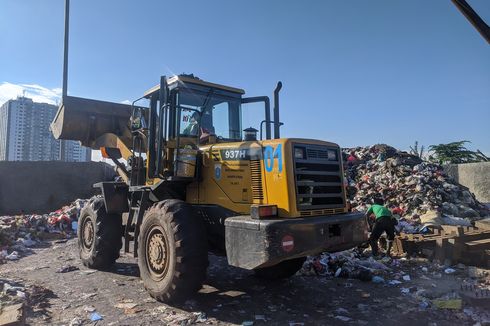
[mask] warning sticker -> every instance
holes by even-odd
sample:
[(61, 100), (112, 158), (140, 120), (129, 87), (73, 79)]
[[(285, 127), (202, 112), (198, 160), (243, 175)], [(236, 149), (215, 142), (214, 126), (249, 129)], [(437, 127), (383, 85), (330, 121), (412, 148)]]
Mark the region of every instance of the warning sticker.
[(292, 236), (288, 235), (287, 235), (283, 237), (281, 243), (282, 244), (282, 248), (285, 252), (289, 252), (293, 250), (294, 248), (294, 239)]

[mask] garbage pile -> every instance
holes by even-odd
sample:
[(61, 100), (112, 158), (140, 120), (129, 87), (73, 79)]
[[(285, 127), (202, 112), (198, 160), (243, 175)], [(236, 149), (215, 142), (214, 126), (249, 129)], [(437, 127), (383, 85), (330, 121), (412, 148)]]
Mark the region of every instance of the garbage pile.
[[(302, 276), (318, 276), (330, 279), (338, 279), (337, 284), (345, 287), (360, 290), (359, 285), (354, 282), (355, 279), (376, 284), (376, 286), (396, 288), (402, 296), (410, 297), (418, 303), (418, 311), (443, 309), (457, 311), (461, 311), (476, 322), (486, 324), (490, 323), (490, 313), (480, 307), (488, 304), (490, 297), (490, 278), (488, 270), (462, 264), (458, 264), (450, 266), (430, 261), (424, 258), (399, 258), (385, 257), (377, 260), (370, 256), (366, 250), (356, 248), (336, 253), (324, 253), (320, 255), (309, 257), (298, 274)], [(441, 279), (459, 282), (457, 287), (444, 285), (437, 286)], [(364, 286), (361, 294), (363, 298), (371, 297)]]
[(358, 147), (343, 150), (346, 174), (348, 185), (347, 190), (352, 209), (358, 211), (366, 211), (375, 197), (384, 197), (385, 205), (391, 209), (396, 218), (401, 218), (401, 228), (406, 227), (408, 231), (417, 232), (416, 227), (425, 223), (429, 220), (441, 224), (468, 225), (473, 221), (490, 215), (490, 210), (484, 205), (478, 202), (473, 194), (465, 187), (457, 183), (445, 173), (441, 165), (424, 161), (417, 156), (406, 153), (384, 144), (380, 144), (367, 147)]
[(17, 260), (31, 252), (30, 248), (36, 245), (42, 240), (66, 238), (76, 230), (78, 217), (82, 208), (89, 200), (78, 199), (72, 203), (48, 214), (38, 215), (39, 214), (10, 216), (0, 216), (0, 263), (10, 260)]
[[(335, 277), (351, 279), (359, 279), (362, 281), (372, 281), (376, 282), (376, 278), (383, 274), (393, 271), (393, 267), (399, 266), (399, 261), (393, 260), (388, 257), (384, 260), (380, 261), (376, 260), (372, 257), (368, 257), (362, 253), (362, 249), (355, 248), (355, 249), (334, 253), (330, 253), (326, 252), (316, 256), (309, 256), (298, 274), (305, 276), (314, 276)], [(395, 265), (390, 266), (391, 262)]]

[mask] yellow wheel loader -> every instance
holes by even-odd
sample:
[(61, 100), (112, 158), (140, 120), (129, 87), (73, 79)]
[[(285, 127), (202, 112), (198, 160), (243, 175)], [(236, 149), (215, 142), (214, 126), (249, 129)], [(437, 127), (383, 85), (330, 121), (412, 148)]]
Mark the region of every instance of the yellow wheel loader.
[[(65, 47), (62, 102), (51, 126), (55, 139), (79, 140), (83, 146), (101, 150), (103, 156), (112, 159), (120, 176), (118, 181), (97, 183), (101, 195), (93, 198), (81, 211), (78, 226), (78, 241), (80, 258), (89, 268), (106, 269), (116, 261), (122, 248), (136, 257), (144, 285), (152, 297), (164, 302), (183, 301), (201, 287), (206, 275), (209, 252), (227, 257), (229, 265), (256, 271), (257, 276), (272, 279), (291, 277), (301, 268), (306, 256), (326, 251), (337, 251), (352, 248), (368, 239), (367, 224), (362, 213), (349, 213), (343, 181), (342, 151), (337, 144), (319, 140), (295, 138), (280, 138), (279, 93), (282, 86), (279, 82), (274, 92), (274, 106), (271, 111), (269, 96), (245, 97), (242, 89), (207, 82), (192, 75), (163, 76), (158, 84), (130, 105), (67, 96), (67, 77), (69, 0), (65, 2)], [(257, 125), (242, 129), (242, 113), (251, 102), (263, 108), (263, 117), (257, 119)]]
[[(183, 300), (202, 286), (208, 264), (208, 252), (226, 256), (230, 265), (257, 271), (256, 275), (268, 278), (281, 278), (293, 275), (300, 269), (306, 256), (326, 251), (336, 251), (351, 248), (367, 240), (366, 223), (362, 213), (348, 213), (343, 182), (342, 152), (338, 145), (325, 141), (295, 138), (280, 138), (279, 104), (279, 84), (274, 93), (275, 102), (272, 113), (268, 96), (245, 98), (243, 90), (204, 81), (191, 75), (181, 75), (168, 78), (162, 76), (160, 84), (143, 94), (149, 106), (127, 105), (65, 96), (51, 127), (55, 138), (77, 140), (85, 146), (101, 150), (104, 156), (113, 159), (121, 181), (97, 183), (102, 195), (95, 198), (81, 211), (78, 229), (80, 256), (85, 265), (92, 268), (107, 268), (118, 258), (121, 247), (128, 253), (132, 243), (145, 287), (154, 298), (165, 302)], [(264, 116), (260, 125), (242, 130), (242, 110), (246, 109), (245, 103), (263, 103)]]

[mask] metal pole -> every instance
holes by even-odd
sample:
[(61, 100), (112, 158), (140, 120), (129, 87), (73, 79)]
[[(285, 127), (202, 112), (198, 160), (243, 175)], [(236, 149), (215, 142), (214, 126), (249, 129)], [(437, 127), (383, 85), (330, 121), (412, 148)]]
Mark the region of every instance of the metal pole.
[(453, 3), (457, 8), (468, 20), (482, 36), (490, 45), (490, 28), (476, 12), (472, 8), (465, 0), (452, 0)]
[(64, 42), (64, 51), (63, 72), (63, 78), (62, 97), (62, 101), (67, 95), (67, 89), (68, 67), (68, 54), (69, 32), (69, 8), (70, 0), (65, 0), (65, 21)]

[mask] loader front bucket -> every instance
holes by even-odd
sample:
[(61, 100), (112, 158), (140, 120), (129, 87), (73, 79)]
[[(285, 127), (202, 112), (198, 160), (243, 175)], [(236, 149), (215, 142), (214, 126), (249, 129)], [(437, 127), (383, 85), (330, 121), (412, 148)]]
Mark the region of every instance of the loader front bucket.
[(101, 147), (118, 147), (116, 144), (121, 142), (130, 150), (132, 146), (132, 142), (130, 126), (130, 120), (132, 109), (131, 105), (101, 101), (97, 100), (66, 96), (63, 100), (53, 121), (50, 128), (54, 138), (59, 139), (80, 141), (83, 146), (99, 149)]

